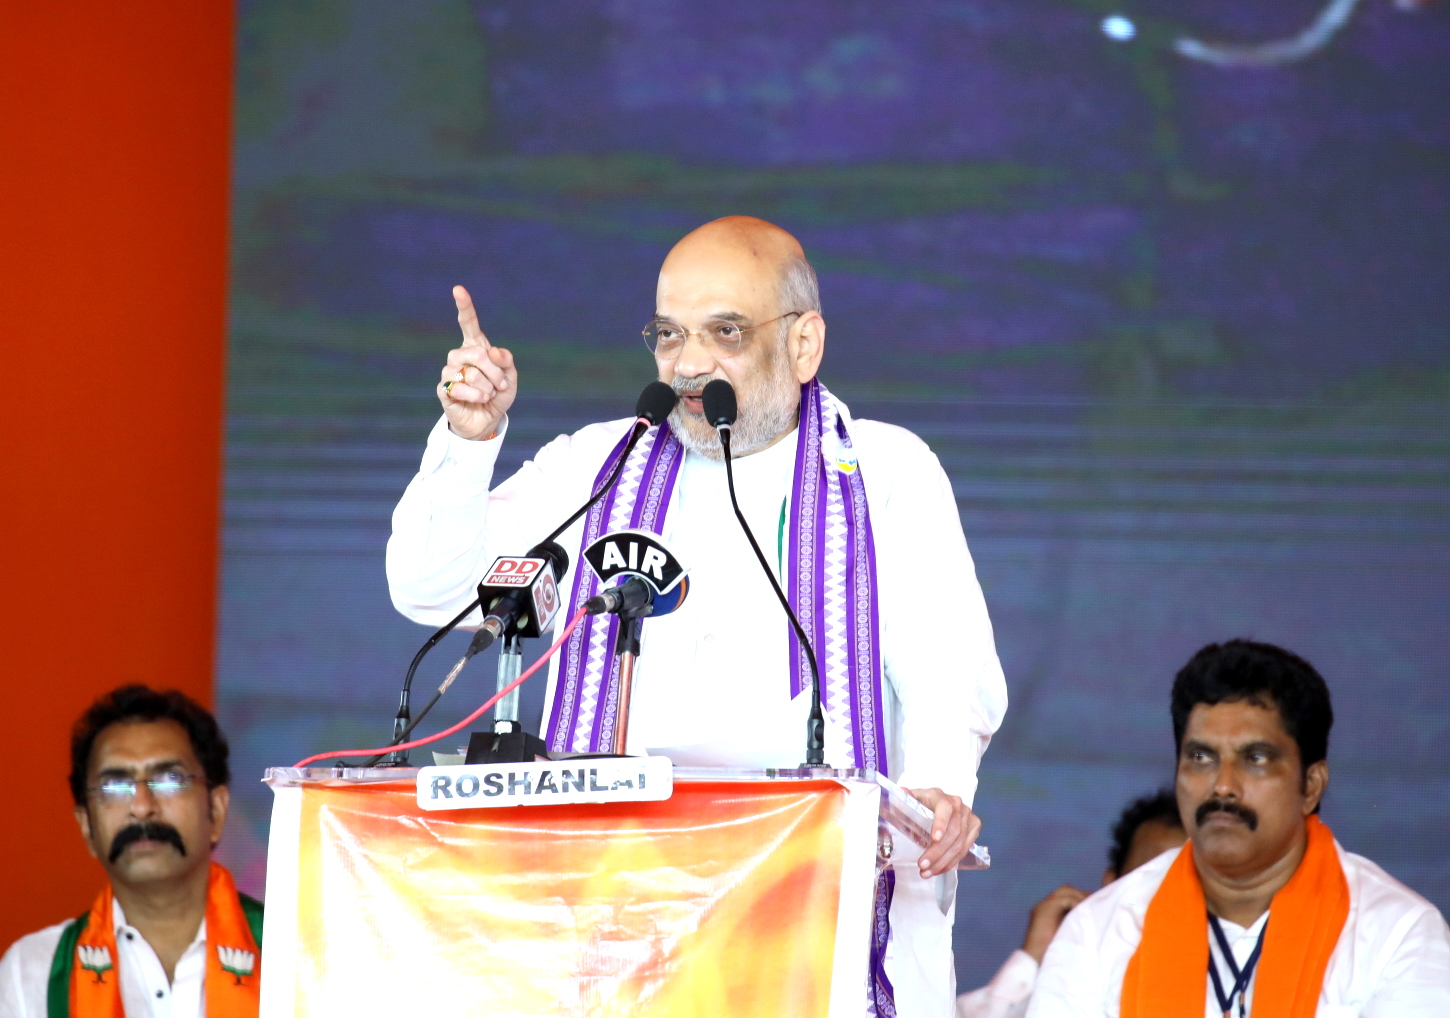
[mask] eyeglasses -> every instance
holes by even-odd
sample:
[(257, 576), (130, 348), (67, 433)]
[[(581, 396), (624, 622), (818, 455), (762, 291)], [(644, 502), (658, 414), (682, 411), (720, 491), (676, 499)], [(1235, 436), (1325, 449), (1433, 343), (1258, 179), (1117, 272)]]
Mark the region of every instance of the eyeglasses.
[[(153, 796), (164, 798), (173, 798), (190, 788), (197, 778), (183, 771), (168, 770), (156, 774), (143, 781)], [(129, 802), (135, 795), (141, 782), (134, 778), (117, 776), (106, 778), (90, 788), (101, 801), (107, 803)]]
[(744, 326), (733, 320), (718, 319), (707, 322), (702, 330), (690, 331), (670, 321), (659, 319), (650, 322), (642, 331), (646, 346), (657, 356), (666, 357), (678, 354), (691, 334), (699, 337), (703, 345), (713, 348), (721, 357), (727, 358), (738, 354), (744, 345), (746, 335), (765, 326), (803, 312), (792, 311), (755, 325)]

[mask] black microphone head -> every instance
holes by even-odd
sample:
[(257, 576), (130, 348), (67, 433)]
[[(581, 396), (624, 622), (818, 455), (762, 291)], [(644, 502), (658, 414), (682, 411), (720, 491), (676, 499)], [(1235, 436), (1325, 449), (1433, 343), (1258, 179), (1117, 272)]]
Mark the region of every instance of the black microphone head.
[(556, 579), (561, 581), (569, 566), (569, 557), (564, 548), (554, 541), (548, 540), (537, 545), (527, 553), (532, 557), (543, 557), (549, 559), (553, 567)]
[(645, 387), (636, 403), (636, 417), (649, 420), (652, 425), (657, 425), (667, 418), (677, 403), (678, 397), (672, 386), (660, 381), (654, 381)]
[(716, 379), (709, 382), (704, 388), (701, 395), (704, 414), (708, 423), (717, 428), (733, 426), (737, 416), (737, 404), (735, 391), (730, 383), (722, 379)]

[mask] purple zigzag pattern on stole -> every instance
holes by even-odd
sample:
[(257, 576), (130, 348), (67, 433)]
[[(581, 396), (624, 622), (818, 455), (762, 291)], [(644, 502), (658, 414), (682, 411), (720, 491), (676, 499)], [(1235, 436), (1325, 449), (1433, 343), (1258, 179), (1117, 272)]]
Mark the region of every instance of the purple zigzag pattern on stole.
[[(552, 752), (589, 749), (588, 741), (596, 728), (593, 715), (583, 719), (581, 709), (597, 703), (604, 649), (612, 646), (617, 623), (613, 616), (606, 620), (590, 616), (577, 628), (563, 650), (560, 676), (548, 724), (548, 743)], [(614, 489), (587, 513), (570, 594), (568, 618), (598, 590), (598, 581), (582, 557), (582, 551), (608, 531), (635, 523), (641, 516), (635, 505), (641, 474), (661, 458), (653, 454), (666, 450), (667, 478), (655, 487), (666, 505), (680, 462), (678, 442), (667, 427), (652, 429), (635, 448)], [(628, 438), (627, 432), (607, 457), (591, 488), (594, 492), (613, 469)], [(668, 441), (658, 441), (662, 429)]]
[[(649, 530), (657, 534), (661, 533), (664, 515), (678, 475), (678, 469), (683, 459), (683, 446), (666, 426), (663, 440), (657, 440), (652, 447), (642, 477), (643, 498), (636, 495), (629, 513), (628, 528)], [(619, 694), (618, 660), (613, 654), (613, 644), (619, 624), (616, 616), (609, 632), (607, 648), (609, 665), (604, 703), (597, 715), (594, 727), (590, 734), (590, 752), (602, 752), (613, 745)]]
[[(822, 562), (822, 519), (821, 486), (824, 469), (818, 424), (820, 411), (819, 384), (814, 381), (801, 386), (802, 392), (790, 523), (792, 539), (787, 565), (789, 570), (788, 599), (813, 648), (823, 647), (818, 609), (821, 599), (817, 586)], [(810, 680), (810, 661), (787, 619), (791, 698), (798, 696)]]
[(824, 670), (822, 699), (829, 730), (844, 738), (853, 766), (867, 766), (863, 754), (854, 688), (856, 665), (851, 637), (854, 624), (851, 597), (853, 518), (848, 512), (845, 499), (846, 491), (841, 471), (834, 465), (835, 450), (839, 448), (839, 411), (834, 400), (821, 405), (820, 434), (833, 440), (823, 486), (821, 582), (821, 638), (816, 647)]
[[(597, 624), (591, 628), (584, 645), (583, 678), (577, 715), (570, 739), (570, 747), (575, 751), (601, 752), (606, 748), (602, 730), (613, 697), (617, 700), (617, 661), (612, 653), (619, 626), (617, 617), (610, 615), (607, 625)], [(605, 532), (613, 532), (633, 526), (640, 518), (636, 507), (641, 487), (647, 491), (656, 486), (659, 479), (655, 476), (662, 467), (678, 467), (679, 455), (662, 456), (672, 445), (678, 448), (678, 443), (667, 425), (655, 430), (647, 447), (639, 448), (626, 464), (608, 515), (604, 522)], [(672, 488), (674, 479), (671, 475), (667, 485)]]
[[(582, 650), (595, 619), (589, 616), (574, 632), (563, 650), (560, 672), (547, 729), (547, 741), (552, 752), (568, 751), (568, 737), (573, 725), (583, 675)], [(582, 604), (596, 592), (597, 581), (581, 555), (576, 555), (574, 576), (566, 618), (572, 618)], [(616, 497), (617, 488), (592, 507), (586, 516), (580, 551), (603, 534), (602, 525)], [(590, 488), (594, 493), (609, 475), (628, 440), (629, 434), (627, 430), (606, 459)]]
[(869, 963), (868, 1014), (884, 1018), (896, 1018), (897, 1013), (894, 1002), (894, 988), (885, 970), (885, 953), (890, 934), (889, 914), (894, 894), (895, 875), (894, 870), (886, 869), (878, 873), (873, 906), (872, 940)]
[[(855, 672), (852, 687), (852, 708), (861, 766), (887, 773), (887, 761), (881, 710), (883, 672), (880, 651), (880, 628), (874, 539), (863, 475), (858, 461), (857, 470), (843, 479), (843, 494), (848, 493), (852, 524), (850, 549), (852, 562), (848, 583), (851, 600), (852, 658)], [(844, 423), (838, 416), (837, 429), (843, 444), (851, 450), (851, 441)]]

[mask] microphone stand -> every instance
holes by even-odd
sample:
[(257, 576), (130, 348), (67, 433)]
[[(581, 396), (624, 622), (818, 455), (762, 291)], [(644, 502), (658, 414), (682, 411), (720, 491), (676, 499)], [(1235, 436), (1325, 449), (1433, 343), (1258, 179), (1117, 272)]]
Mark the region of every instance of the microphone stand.
[[(516, 633), (511, 633), (506, 636), (498, 658), (496, 677), (496, 688), (500, 693), (515, 681), (522, 672), (522, 638)], [(494, 710), (494, 733), (517, 731), (519, 691), (515, 689), (501, 698)]]
[(774, 592), (785, 611), (800, 643), (805, 651), (811, 671), (811, 704), (807, 727), (806, 760), (803, 766), (807, 768), (824, 767), (824, 718), (821, 703), (819, 669), (814, 651), (756, 540), (738, 504), (733, 478), (730, 444), (731, 426), (727, 423), (720, 423), (715, 425), (721, 441), (729, 493), (733, 510)]
[[(399, 707), (394, 719), (389, 745), (397, 745), (407, 740), (408, 736), (439, 699), (459, 670), (457, 666), (416, 719), (410, 717), (410, 694), (415, 674), (423, 658), (446, 636), (480, 605), (480, 600), (476, 597), (463, 611), (429, 637), (415, 655), (407, 671), (400, 697)], [(539, 545), (545, 545), (554, 540), (593, 506), (613, 487), (634, 447), (649, 427), (656, 423), (641, 413), (634, 425), (629, 439), (609, 476), (592, 495), (589, 500), (553, 531)], [(408, 767), (407, 752), (394, 751), (381, 759), (381, 767)], [(381, 758), (375, 757), (366, 766), (378, 765)], [(662, 421), (664, 415), (657, 414)]]
[(640, 653), (643, 614), (646, 609), (620, 613), (615, 652), (618, 663), (618, 678), (613, 753), (618, 756), (626, 755), (629, 714), (636, 661)]

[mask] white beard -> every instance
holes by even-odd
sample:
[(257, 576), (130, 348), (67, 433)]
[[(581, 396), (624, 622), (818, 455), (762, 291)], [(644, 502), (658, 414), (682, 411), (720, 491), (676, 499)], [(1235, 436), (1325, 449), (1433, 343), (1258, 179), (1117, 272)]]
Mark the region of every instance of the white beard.
[[(737, 390), (738, 416), (731, 430), (732, 458), (738, 458), (765, 448), (796, 425), (800, 400), (800, 387), (790, 370), (785, 348), (782, 343), (756, 383), (752, 382), (747, 389)], [(702, 415), (690, 413), (678, 403), (669, 417), (672, 428), (686, 450), (716, 461), (723, 461), (721, 444), (714, 428), (707, 424)], [(720, 376), (711, 375), (687, 379), (676, 377), (671, 384), (677, 393), (698, 393), (709, 382)]]

